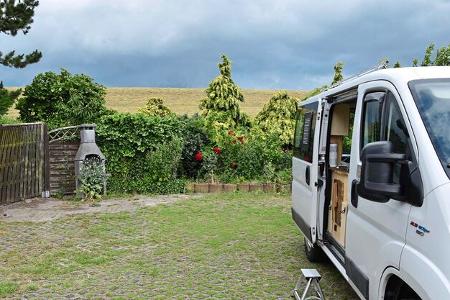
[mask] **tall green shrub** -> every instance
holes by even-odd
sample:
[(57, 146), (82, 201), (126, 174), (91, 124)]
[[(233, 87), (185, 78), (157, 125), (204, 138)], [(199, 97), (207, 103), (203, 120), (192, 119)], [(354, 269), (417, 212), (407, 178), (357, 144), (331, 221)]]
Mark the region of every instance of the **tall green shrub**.
[(239, 87), (233, 82), (231, 75), (231, 61), (224, 55), (222, 55), (222, 62), (218, 64), (220, 73), (209, 85), (205, 92), (207, 97), (201, 100), (200, 107), (202, 115), (207, 118), (208, 124), (210, 126), (220, 126), (224, 128), (231, 128), (242, 125), (248, 125), (249, 120), (248, 116), (240, 111), (240, 103), (244, 101), (244, 97)]
[(173, 193), (183, 191), (184, 183), (176, 177), (181, 157), (182, 145), (183, 122), (175, 117), (169, 117), (147, 116), (143, 114), (129, 114), (117, 113), (104, 116), (97, 127), (98, 143), (107, 160), (107, 169), (110, 176), (108, 183), (108, 189), (115, 192), (163, 193)]
[(297, 99), (290, 97), (286, 92), (282, 91), (274, 95), (264, 106), (261, 112), (259, 112), (255, 119), (256, 124), (265, 132), (279, 136), (280, 139), (284, 145), (291, 145), (293, 140), (295, 125), (295, 116), (297, 109)]
[(23, 95), (19, 100), (17, 104), (21, 120), (27, 122), (43, 121), (49, 124), (50, 128), (60, 127), (85, 123), (95, 123), (106, 112), (105, 103), (105, 87), (97, 83), (87, 75), (79, 74), (72, 74), (65, 70), (61, 70), (60, 75), (53, 72), (47, 72), (39, 74), (34, 78), (31, 84), (25, 87)]

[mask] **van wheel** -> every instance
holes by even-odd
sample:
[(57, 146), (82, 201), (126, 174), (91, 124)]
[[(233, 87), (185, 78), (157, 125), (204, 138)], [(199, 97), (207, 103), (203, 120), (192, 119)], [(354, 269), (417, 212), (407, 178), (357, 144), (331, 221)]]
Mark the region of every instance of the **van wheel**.
[(323, 250), (317, 245), (312, 244), (308, 239), (304, 238), (304, 248), (306, 256), (310, 262), (320, 262), (324, 261), (325, 255), (323, 252)]

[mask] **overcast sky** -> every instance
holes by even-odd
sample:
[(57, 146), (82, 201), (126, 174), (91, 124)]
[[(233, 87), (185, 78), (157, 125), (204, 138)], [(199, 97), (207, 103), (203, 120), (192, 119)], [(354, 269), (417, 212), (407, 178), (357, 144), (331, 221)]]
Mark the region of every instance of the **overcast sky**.
[(431, 42), (442, 46), (450, 44), (450, 0), (341, 1), (267, 0), (217, 1), (211, 0), (41, 0), (35, 14), (35, 21), (29, 34), (13, 37), (0, 35), (0, 52), (15, 49), (22, 53), (38, 49), (43, 52), (43, 60), (20, 71), (0, 66), (0, 79), (8, 86), (20, 86), (30, 83), (36, 73), (64, 68), (74, 73), (84, 73), (94, 77), (96, 81), (108, 86), (191, 87), (205, 87), (218, 72), (216, 65), (222, 52), (232, 59), (234, 80), (243, 88), (284, 89), (308, 89), (328, 83), (331, 79), (334, 63), (339, 60), (345, 62), (345, 74), (349, 75), (368, 68), (384, 57), (389, 57), (392, 62), (398, 60), (404, 65), (410, 65), (414, 57), (422, 58), (425, 47)]

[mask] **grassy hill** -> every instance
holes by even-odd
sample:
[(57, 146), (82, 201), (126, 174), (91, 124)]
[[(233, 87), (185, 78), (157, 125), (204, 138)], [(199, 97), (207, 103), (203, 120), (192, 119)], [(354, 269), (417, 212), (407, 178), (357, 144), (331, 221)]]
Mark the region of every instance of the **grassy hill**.
[[(205, 93), (203, 88), (108, 88), (106, 97), (107, 101), (107, 106), (113, 109), (124, 112), (135, 112), (141, 107), (145, 105), (146, 99), (153, 97), (162, 98), (167, 106), (173, 111), (179, 114), (192, 114), (199, 111), (198, 107), (201, 99), (205, 97)], [(241, 104), (241, 109), (254, 117), (275, 92), (272, 90), (260, 90), (244, 89), (243, 92), (245, 98), (245, 102)], [(298, 98), (302, 97), (308, 92), (302, 91), (287, 91), (292, 96)]]
[[(144, 106), (148, 98), (155, 97), (162, 98), (167, 106), (173, 111), (178, 114), (192, 114), (199, 111), (198, 107), (201, 99), (205, 97), (204, 88), (132, 88), (112, 87), (107, 89), (106, 102), (107, 100), (107, 107), (122, 112), (137, 112), (139, 108)], [(266, 90), (242, 89), (245, 98), (245, 102), (241, 104), (242, 110), (252, 116), (254, 116), (261, 110), (264, 105), (276, 91), (272, 90)], [(288, 91), (289, 95), (298, 98), (302, 98), (306, 95), (307, 91)], [(11, 110), (9, 115), (15, 117), (19, 114), (16, 110)]]

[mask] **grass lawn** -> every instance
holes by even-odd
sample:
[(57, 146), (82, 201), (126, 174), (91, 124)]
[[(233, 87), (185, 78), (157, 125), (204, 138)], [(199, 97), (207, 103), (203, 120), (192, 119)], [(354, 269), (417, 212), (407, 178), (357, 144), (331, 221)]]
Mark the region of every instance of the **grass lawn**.
[(316, 265), (309, 263), (304, 256), (301, 235), (291, 220), (289, 196), (258, 194), (219, 194), (148, 208), (143, 208), (133, 212), (71, 216), (51, 222), (37, 223), (0, 223), (0, 297), (35, 299), (61, 298), (78, 299), (106, 298), (121, 299), (166, 299), (170, 298), (189, 299), (221, 298), (234, 299), (288, 299), (301, 268), (316, 267), (323, 276), (321, 284), (328, 299), (356, 299), (356, 296), (334, 267), (328, 263)]

